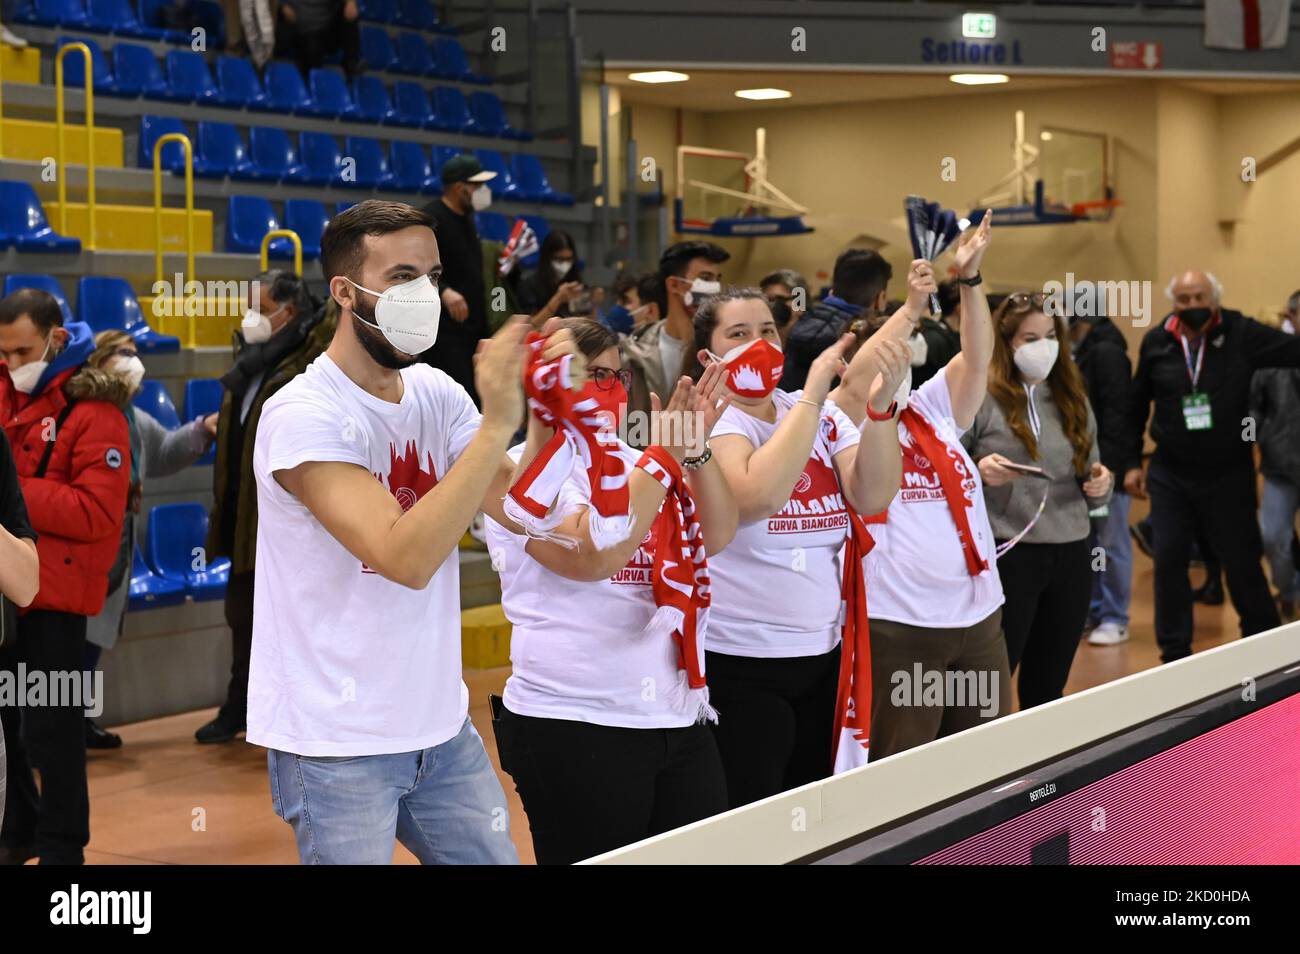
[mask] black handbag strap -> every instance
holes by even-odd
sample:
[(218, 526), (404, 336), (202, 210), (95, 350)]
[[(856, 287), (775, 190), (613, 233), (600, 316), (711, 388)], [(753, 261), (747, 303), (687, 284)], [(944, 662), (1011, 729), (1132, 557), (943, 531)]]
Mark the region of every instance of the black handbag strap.
[(46, 447), (36, 470), (33, 475), (34, 478), (43, 478), (48, 468), (56, 441), (66, 421), (77, 403), (75, 400), (69, 400), (59, 414), (55, 421), (54, 432), (51, 439), (46, 443)]

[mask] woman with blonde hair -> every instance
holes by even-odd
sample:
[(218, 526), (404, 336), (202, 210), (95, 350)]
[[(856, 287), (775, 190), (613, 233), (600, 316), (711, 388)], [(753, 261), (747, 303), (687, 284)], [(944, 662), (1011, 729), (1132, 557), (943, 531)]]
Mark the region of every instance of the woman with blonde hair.
[[(206, 452), (216, 435), (216, 414), (190, 422), (173, 431), (169, 430), (146, 411), (131, 404), (130, 400), (140, 389), (145, 370), (132, 337), (123, 331), (110, 330), (98, 333), (95, 338), (96, 348), (87, 360), (87, 366), (118, 377), (123, 384), (128, 398), (122, 410), (128, 421), (131, 452), (131, 488), (118, 556), (109, 575), (109, 591), (103, 609), (87, 622), (87, 670), (96, 670), (102, 650), (113, 648), (120, 634), (128, 597), (135, 536), (134, 515), (139, 513), (143, 478), (164, 477), (178, 472), (193, 464)], [(105, 730), (88, 717), (86, 723), (86, 748), (109, 749), (121, 747), (121, 737)]]
[(1007, 296), (994, 313), (995, 334), (988, 393), (962, 443), (978, 465), (987, 509), (997, 546), (999, 573), (1005, 595), (1002, 620), (1011, 673), (1019, 666), (1018, 687), (1021, 710), (1062, 696), (1088, 611), (1092, 580), (1092, 556), (1088, 548), (1089, 512), (1109, 502), (1114, 475), (1099, 462), (1095, 421), (1081, 375), (1070, 354), (1065, 323), (1045, 295), (1021, 292)]

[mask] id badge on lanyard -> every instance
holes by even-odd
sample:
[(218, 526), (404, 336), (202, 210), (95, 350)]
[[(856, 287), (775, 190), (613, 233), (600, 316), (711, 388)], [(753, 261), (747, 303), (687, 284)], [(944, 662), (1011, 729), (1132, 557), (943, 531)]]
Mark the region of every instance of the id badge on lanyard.
[(1203, 337), (1199, 345), (1194, 367), (1186, 339), (1180, 333), (1179, 340), (1185, 359), (1185, 364), (1193, 392), (1180, 398), (1186, 427), (1188, 431), (1208, 430), (1212, 428), (1212, 416), (1209, 395), (1197, 390), (1207, 344)]

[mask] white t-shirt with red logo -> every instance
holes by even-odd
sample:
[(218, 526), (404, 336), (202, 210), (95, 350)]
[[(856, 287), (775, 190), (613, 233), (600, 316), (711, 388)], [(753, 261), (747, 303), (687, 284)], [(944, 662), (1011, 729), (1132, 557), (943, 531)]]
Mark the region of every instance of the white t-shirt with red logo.
[[(595, 582), (576, 581), (552, 572), (525, 552), (528, 537), (513, 533), (489, 517), (485, 519), (490, 555), (500, 575), (503, 608), (512, 625), (511, 646), (512, 671), (504, 690), (504, 705), (516, 714), (630, 728), (675, 728), (695, 723), (699, 706), (688, 712), (688, 689), (675, 643), (670, 638), (646, 636), (641, 632), (657, 611), (651, 585), (657, 532), (652, 528), (625, 567), (609, 579)], [(578, 460), (555, 505), (563, 511), (589, 504), (591, 494), (587, 471)], [(620, 442), (619, 453), (630, 469), (642, 454)], [(520, 445), (509, 452), (517, 460), (523, 449)]]
[[(711, 605), (706, 649), (728, 655), (771, 658), (820, 655), (832, 651), (839, 642), (842, 574), (841, 553), (849, 528), (849, 516), (832, 458), (860, 441), (859, 431), (833, 403), (828, 402), (807, 464), (784, 508), (764, 519), (741, 525), (729, 546), (709, 558)], [(778, 389), (773, 392), (777, 421), (769, 424), (732, 405), (714, 427), (711, 437), (736, 434), (744, 437), (757, 449), (765, 443), (803, 392), (788, 393)]]
[(364, 565), (322, 526), (300, 500), (283, 489), (272, 475), (307, 462), (345, 462), (364, 467), (408, 509), (437, 484), (464, 450), (479, 427), (480, 416), (463, 388), (441, 371), (420, 363), (401, 371), (404, 389), (400, 403), (384, 401), (355, 385), (327, 355), (321, 356), (266, 403), (258, 426), (253, 464), (259, 509), (253, 639), (250, 669), (247, 740), (254, 744), (309, 756), (356, 756), (408, 752), (435, 746), (458, 734), (467, 715), (468, 691), (462, 680), (458, 553), (454, 551), (422, 591), (389, 581)]
[(969, 475), (963, 486), (969, 524), (975, 547), (990, 567), (974, 577), (970, 575), (954, 521), (933, 463), (921, 452), (900, 420), (898, 431), (903, 463), (901, 488), (888, 510), (886, 523), (867, 525), (875, 544), (865, 559), (868, 617), (930, 628), (964, 628), (983, 620), (1003, 604), (1004, 598), (994, 553), (995, 545), (977, 468), (958, 440), (962, 432), (955, 425), (945, 368), (910, 394), (908, 406), (927, 419), (953, 455), (961, 460)]

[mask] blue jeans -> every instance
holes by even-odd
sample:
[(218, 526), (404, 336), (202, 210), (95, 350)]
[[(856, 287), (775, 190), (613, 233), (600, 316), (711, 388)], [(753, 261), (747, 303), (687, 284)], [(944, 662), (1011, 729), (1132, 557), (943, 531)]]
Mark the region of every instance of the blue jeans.
[(1273, 583), (1281, 599), (1291, 602), (1300, 601), (1300, 574), (1293, 560), (1291, 546), (1295, 528), (1295, 514), (1300, 505), (1300, 487), (1285, 479), (1265, 476), (1264, 480), (1260, 514), (1260, 521), (1265, 551), (1269, 564)]
[(1090, 548), (1101, 547), (1105, 555), (1105, 569), (1094, 573), (1089, 617), (1100, 623), (1110, 622), (1127, 627), (1129, 620), (1133, 559), (1129, 526), (1130, 497), (1121, 491), (1112, 493), (1108, 516), (1095, 522), (1089, 541)]
[(310, 757), (268, 749), (268, 764), (273, 804), (277, 815), (293, 827), (303, 864), (389, 864), (395, 837), (424, 864), (518, 864), (518, 857), (511, 839), (507, 800), (472, 722), (467, 718), (459, 734), (441, 745), (419, 751), (356, 757)]

